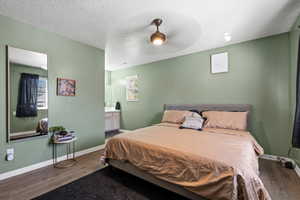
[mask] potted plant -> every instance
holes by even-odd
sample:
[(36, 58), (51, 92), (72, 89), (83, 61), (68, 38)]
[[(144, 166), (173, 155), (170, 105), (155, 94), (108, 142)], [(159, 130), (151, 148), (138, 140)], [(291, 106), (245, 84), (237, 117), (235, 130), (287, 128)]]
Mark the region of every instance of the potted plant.
[(49, 128), (49, 132), (53, 133), (54, 135), (57, 134), (61, 134), (59, 133), (63, 132), (67, 130), (62, 126), (54, 126)]
[(53, 133), (52, 134), (52, 140), (54, 141), (56, 140), (58, 135), (62, 135), (63, 136), (67, 134), (68, 133), (64, 127), (62, 126), (54, 126), (49, 128), (49, 132)]

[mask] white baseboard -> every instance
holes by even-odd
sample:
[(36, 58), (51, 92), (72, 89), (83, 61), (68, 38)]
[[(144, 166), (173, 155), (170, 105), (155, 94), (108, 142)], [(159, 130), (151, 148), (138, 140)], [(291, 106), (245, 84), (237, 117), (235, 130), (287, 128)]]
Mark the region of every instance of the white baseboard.
[(268, 160), (279, 161), (278, 157), (273, 155), (265, 154), (264, 154), (260, 156), (260, 158)]
[(297, 175), (300, 177), (300, 169), (296, 162), (290, 158), (285, 157), (281, 156), (269, 155), (270, 154), (265, 154), (261, 156), (260, 157), (260, 158), (268, 160), (277, 161), (287, 161), (291, 162), (295, 165), (295, 169), (294, 169)]
[[(28, 166), (18, 169), (10, 171), (0, 174), (0, 181), (8, 178), (22, 174), (28, 172), (44, 167), (48, 166), (53, 164), (53, 159), (52, 159), (45, 161)], [(77, 157), (90, 153), (103, 149), (104, 149), (105, 145), (106, 144), (101, 144), (103, 145), (96, 146), (91, 148), (76, 152), (75, 155), (75, 157)], [(65, 155), (58, 158), (58, 161), (62, 161), (67, 159), (67, 156)], [(100, 159), (100, 156), (99, 157)]]

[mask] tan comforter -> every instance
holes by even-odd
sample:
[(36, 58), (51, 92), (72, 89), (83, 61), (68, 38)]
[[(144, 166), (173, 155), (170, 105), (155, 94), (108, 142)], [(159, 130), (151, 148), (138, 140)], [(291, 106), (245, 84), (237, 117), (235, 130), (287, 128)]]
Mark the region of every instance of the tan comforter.
[(233, 200), (237, 199), (254, 200), (264, 200), (270, 198), (258, 175), (258, 155), (263, 154), (263, 149), (248, 132), (222, 129), (204, 129), (204, 131), (199, 131), (187, 129), (179, 129), (177, 125), (164, 123), (134, 131), (118, 135), (109, 140), (106, 146), (105, 157), (111, 159), (124, 160), (160, 179), (179, 185), (203, 197), (214, 200), (223, 199)]

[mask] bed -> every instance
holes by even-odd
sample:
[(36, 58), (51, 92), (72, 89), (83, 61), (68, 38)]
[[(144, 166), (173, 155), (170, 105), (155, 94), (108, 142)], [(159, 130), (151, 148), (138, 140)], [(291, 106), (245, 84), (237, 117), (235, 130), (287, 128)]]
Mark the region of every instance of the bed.
[[(109, 165), (127, 172), (193, 200), (216, 199), (235, 199), (258, 200), (271, 199), (259, 177), (258, 156), (263, 154), (263, 150), (260, 146), (248, 131), (242, 131), (225, 129), (207, 128), (200, 132), (196, 130), (186, 129), (179, 129), (179, 124), (162, 123), (152, 126), (121, 134), (112, 138), (107, 142), (105, 152), (105, 159)], [(164, 105), (165, 110), (176, 110), (221, 111), (248, 112), (248, 126), (251, 107), (250, 105), (211, 105), (202, 104), (198, 105)]]

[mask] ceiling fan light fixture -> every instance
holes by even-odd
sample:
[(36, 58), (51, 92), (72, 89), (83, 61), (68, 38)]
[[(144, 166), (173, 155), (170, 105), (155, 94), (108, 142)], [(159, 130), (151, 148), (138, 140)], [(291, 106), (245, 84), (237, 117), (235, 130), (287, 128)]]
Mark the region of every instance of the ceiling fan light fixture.
[(166, 38), (165, 34), (158, 32), (156, 32), (151, 35), (151, 39), (150, 39), (152, 44), (157, 45), (155, 46), (159, 46), (161, 45), (165, 42)]
[(159, 27), (162, 23), (162, 19), (154, 19), (151, 24), (151, 25), (155, 25), (157, 29), (156, 32), (151, 35), (150, 40), (153, 45), (159, 46), (163, 44), (166, 40), (166, 35), (162, 33), (159, 31)]

